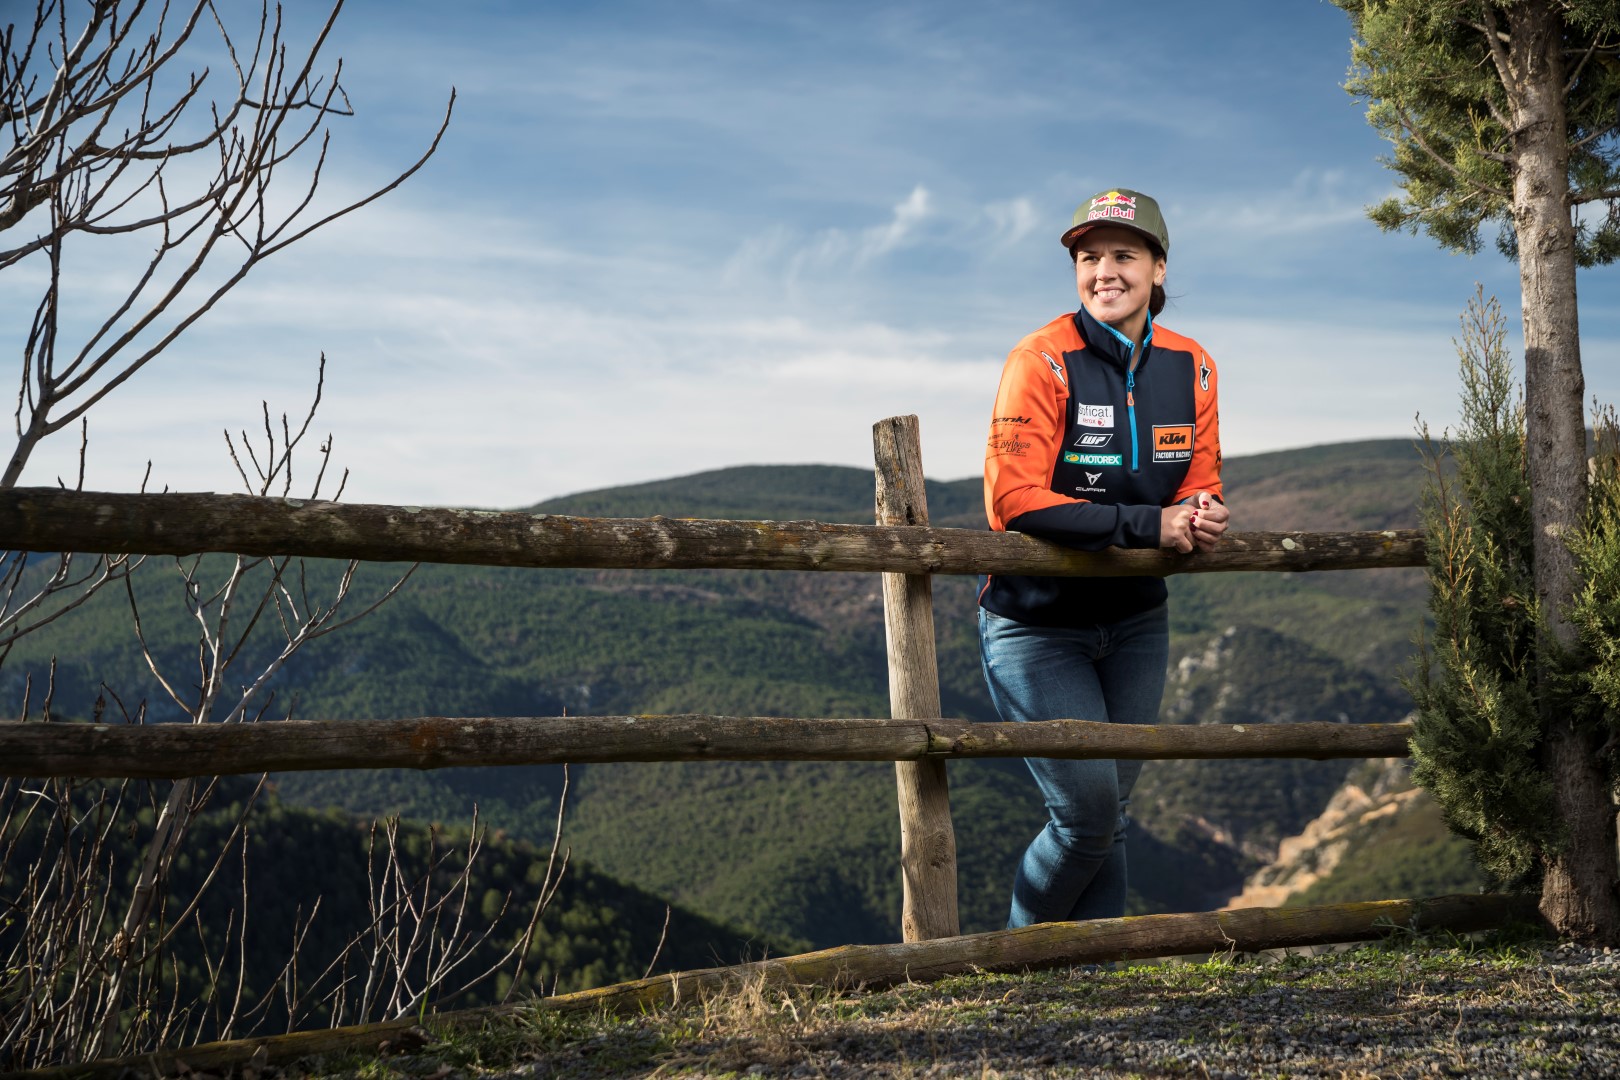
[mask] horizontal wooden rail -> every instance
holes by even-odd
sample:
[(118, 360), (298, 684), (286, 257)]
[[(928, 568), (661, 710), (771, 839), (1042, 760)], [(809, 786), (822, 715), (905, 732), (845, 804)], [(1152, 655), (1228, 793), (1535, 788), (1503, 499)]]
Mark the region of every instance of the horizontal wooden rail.
[(1124, 725), (1075, 720), (999, 724), (929, 719), (809, 719), (680, 715), (281, 721), (226, 725), (0, 722), (0, 776), (176, 779), (181, 777), (356, 768), (438, 768), (491, 765), (710, 760), (918, 760), (930, 758), (1023, 757), (1158, 759), (1303, 758), (1319, 759), (1406, 756), (1410, 724)]
[(924, 527), (656, 518), (612, 519), (187, 493), (143, 494), (80, 492), (50, 488), (21, 488), (0, 492), (0, 550), (168, 555), (220, 552), (365, 560), (564, 568), (699, 569), (721, 568), (954, 574), (1007, 573), (1065, 576), (1122, 576), (1224, 571), (1301, 571), (1421, 566), (1425, 561), (1422, 534), (1414, 530), (1349, 533), (1232, 533), (1214, 552), (1186, 554), (1153, 550), (1074, 551), (1026, 535)]
[[(635, 1013), (736, 992), (749, 987), (823, 986), (848, 989), (879, 988), (906, 982), (929, 982), (959, 973), (1033, 971), (1078, 964), (1179, 955), (1258, 951), (1373, 940), (1406, 930), (1445, 930), (1464, 933), (1535, 918), (1535, 897), (1503, 895), (1456, 895), (1296, 908), (1259, 908), (1056, 923), (903, 944), (846, 946), (730, 967), (676, 973), (523, 1003), (428, 1014), (425, 1025), (441, 1031), (475, 1028), (544, 1010)], [(212, 1043), (183, 1049), (16, 1074), (19, 1080), (109, 1080), (130, 1075), (227, 1073), (235, 1066), (276, 1067), (323, 1055), (373, 1052), (424, 1022), (412, 1017), (378, 1023)]]
[(968, 971), (1023, 972), (1079, 964), (1225, 952), (1253, 952), (1378, 939), (1402, 928), (1473, 932), (1536, 916), (1534, 897), (1497, 894), (1458, 894), (1426, 899), (1391, 900), (1295, 908), (1249, 908), (1052, 923), (928, 941), (878, 945), (853, 945), (736, 966), (675, 973), (544, 999), (542, 1004), (557, 1009), (635, 1012), (753, 986), (818, 986), (838, 989), (879, 988), (906, 982), (929, 982)]

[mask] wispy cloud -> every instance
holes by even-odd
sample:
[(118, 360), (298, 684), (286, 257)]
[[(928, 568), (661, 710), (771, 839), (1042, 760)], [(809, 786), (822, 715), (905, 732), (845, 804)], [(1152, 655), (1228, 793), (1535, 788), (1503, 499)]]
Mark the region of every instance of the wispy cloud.
[(882, 227), (865, 231), (857, 245), (854, 258), (858, 265), (896, 249), (914, 235), (918, 227), (929, 215), (930, 201), (928, 189), (919, 184), (911, 192), (904, 201), (895, 206), (890, 222)]
[(1003, 249), (1015, 245), (1035, 230), (1038, 220), (1034, 206), (1027, 197), (1018, 197), (1008, 200), (988, 203), (982, 210), (992, 227), (995, 247)]

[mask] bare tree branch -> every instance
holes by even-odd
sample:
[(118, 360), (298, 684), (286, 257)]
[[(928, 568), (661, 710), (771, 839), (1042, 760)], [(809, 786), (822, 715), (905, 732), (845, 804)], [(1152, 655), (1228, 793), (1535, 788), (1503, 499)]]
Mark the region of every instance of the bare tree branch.
[[(6, 117), (29, 119), (12, 147), (0, 152), (0, 234), (38, 220), (32, 235), (0, 249), (0, 270), (39, 254), (50, 261), (52, 282), (37, 312), (19, 388), (16, 449), (0, 478), (0, 487), (15, 485), (38, 443), (76, 421), (176, 340), (261, 261), (397, 187), (437, 149), (453, 109), (454, 92), (428, 148), (408, 168), (369, 194), (322, 213), (315, 208), (331, 136), (327, 122), (354, 112), (341, 80), (341, 61), (324, 76), (316, 70), (343, 3), (335, 1), (306, 50), (289, 50), (280, 10), (261, 4), (251, 49), (241, 50), (222, 9), (209, 0), (190, 2), (178, 18), (134, 0), (101, 0), (70, 43), (65, 6), (41, 3), (25, 43), (8, 33), (0, 60), (0, 109)], [(82, 237), (149, 233), (155, 238), (152, 256), (81, 344), (69, 349), (57, 321), (62, 304), (60, 265)], [(228, 59), (229, 93), (209, 102), (210, 71), (185, 72), (171, 92), (181, 49), (202, 29), (204, 12)], [(308, 150), (316, 151), (301, 190), (286, 210), (271, 208), (276, 172)], [(172, 197), (165, 177), (196, 154), (218, 158), (211, 175), (181, 198)], [(189, 118), (206, 101), (207, 116), (199, 126)], [(43, 46), (53, 34), (62, 41), (60, 54)]]

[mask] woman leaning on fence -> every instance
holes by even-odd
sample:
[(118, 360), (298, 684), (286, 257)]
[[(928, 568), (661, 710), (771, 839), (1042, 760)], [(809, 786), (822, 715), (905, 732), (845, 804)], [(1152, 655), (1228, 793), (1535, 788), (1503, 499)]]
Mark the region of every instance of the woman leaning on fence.
[[(1080, 307), (1028, 335), (1011, 351), (1001, 377), (986, 454), (984, 495), (992, 529), (1020, 531), (1084, 551), (1112, 546), (1209, 550), (1227, 528), (1228, 512), (1222, 501), (1215, 365), (1198, 343), (1154, 323), (1164, 304), (1168, 232), (1156, 201), (1138, 192), (1111, 188), (1079, 207), (1061, 240), (1073, 257)], [(1156, 577), (1079, 578), (995, 575), (982, 583), (979, 616), (983, 667), (993, 702), (1004, 722), (1070, 718), (1124, 723), (1153, 723), (1157, 717), (1168, 661), (1167, 587)], [(1045, 798), (1050, 818), (1025, 851), (1017, 871), (1008, 926), (1122, 915), (1126, 902), (1125, 811), (1140, 761), (1025, 759)]]

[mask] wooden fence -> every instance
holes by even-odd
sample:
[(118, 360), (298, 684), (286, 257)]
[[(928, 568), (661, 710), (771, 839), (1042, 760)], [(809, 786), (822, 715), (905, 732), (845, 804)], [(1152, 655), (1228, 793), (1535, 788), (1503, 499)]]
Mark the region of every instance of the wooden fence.
[(1405, 755), (1409, 726), (1318, 723), (1253, 726), (1119, 726), (1074, 719), (1028, 724), (973, 723), (941, 718), (930, 575), (993, 573), (1105, 576), (1239, 571), (1298, 571), (1420, 566), (1425, 561), (1421, 533), (1232, 533), (1211, 553), (1143, 550), (1073, 551), (1025, 535), (929, 527), (916, 417), (895, 417), (875, 425), (877, 523), (872, 526), (654, 518), (606, 519), (180, 493), (135, 495), (35, 489), (0, 491), (0, 548), (41, 552), (188, 555), (208, 552), (528, 567), (676, 569), (730, 568), (882, 572), (891, 697), (890, 719), (813, 719), (695, 716), (471, 718), (285, 722), (243, 725), (125, 725), (0, 722), (0, 775), (167, 778), (285, 770), (668, 760), (895, 760), (899, 793), (904, 939), (910, 942), (958, 935), (955, 856), (944, 761), (953, 757), (1022, 756), (1121, 758), (1364, 757)]

